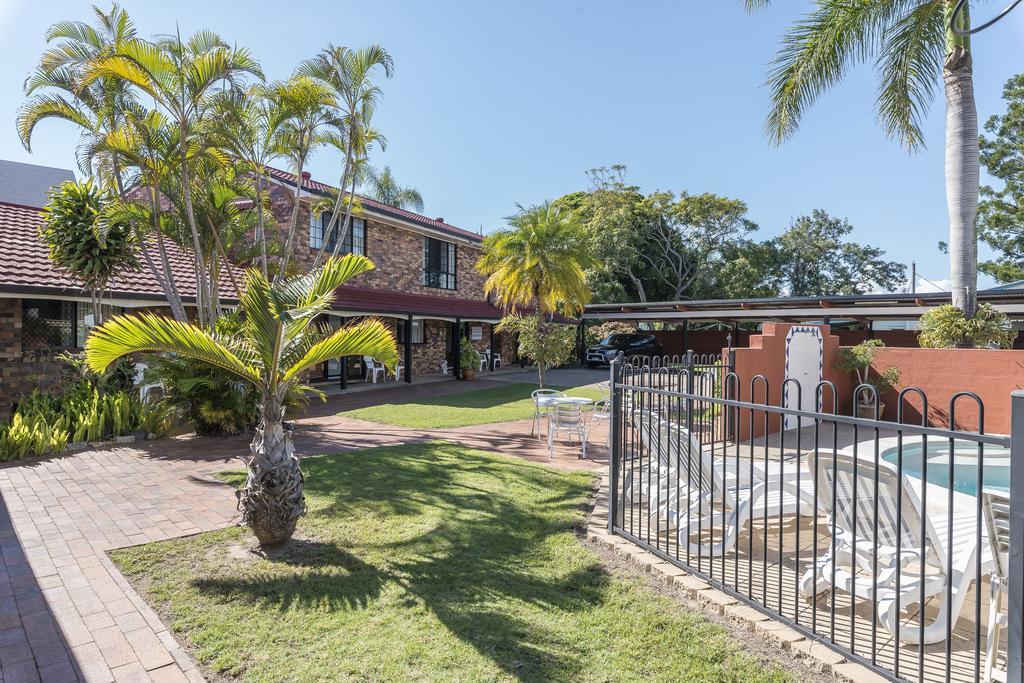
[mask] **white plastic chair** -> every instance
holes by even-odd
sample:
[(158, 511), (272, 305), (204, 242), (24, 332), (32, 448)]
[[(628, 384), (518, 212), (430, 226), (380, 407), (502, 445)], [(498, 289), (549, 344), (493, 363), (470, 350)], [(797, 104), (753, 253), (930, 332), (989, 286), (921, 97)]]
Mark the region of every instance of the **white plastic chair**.
[(587, 433), (581, 403), (566, 403), (555, 401), (552, 405), (552, 410), (549, 411), (548, 432), (548, 442), (549, 458), (553, 458), (554, 442), (554, 436), (558, 433), (564, 433), (571, 436), (575, 435), (580, 441), (583, 458), (586, 458)]
[[(898, 632), (902, 642), (931, 644), (945, 641), (947, 614), (951, 613), (950, 623), (955, 625), (968, 590), (975, 577), (975, 553), (979, 551), (975, 513), (952, 510), (952, 534), (950, 538), (947, 513), (936, 519), (922, 513), (920, 498), (907, 475), (900, 482), (896, 466), (886, 461), (875, 461), (840, 452), (818, 454), (818, 502), (829, 513), (828, 530), (835, 521), (836, 533), (825, 556), (801, 578), (799, 589), (802, 595), (812, 597), (825, 590), (856, 591), (856, 598), (877, 601), (879, 623), (894, 635), (901, 608), (935, 597), (939, 602), (939, 610), (930, 624), (902, 624)], [(896, 514), (897, 498), (903, 496), (900, 519)], [(952, 602), (947, 601), (947, 582), (952, 583)], [(922, 592), (921, 561), (926, 566)], [(877, 577), (873, 576), (876, 547), (877, 551)], [(831, 511), (833, 489), (836, 496), (836, 507)], [(952, 544), (952, 565), (946, 562)], [(855, 500), (852, 492), (855, 480), (858, 494)], [(897, 533), (901, 536), (897, 554)], [(923, 516), (925, 535), (921, 536)], [(877, 500), (874, 495), (876, 484), (878, 488)]]
[(610, 447), (610, 421), (611, 413), (610, 411), (611, 405), (608, 400), (602, 399), (593, 404), (590, 416), (590, 431), (592, 431), (595, 423), (603, 424), (607, 427), (606, 434), (606, 447)]
[(133, 382), (139, 393), (139, 398), (142, 403), (148, 403), (151, 401), (152, 393), (157, 390), (163, 391), (163, 386), (161, 382), (149, 383), (145, 383), (144, 375), (149, 366), (143, 363), (135, 362), (135, 372)]
[(489, 362), (489, 351), (485, 351), (484, 353), (480, 354), (479, 367), (479, 372), (483, 372), (488, 366)]
[(492, 369), (496, 369), (501, 366), (501, 353), (493, 353), (493, 358)]
[(395, 381), (401, 381), (404, 369), (404, 364), (400, 361), (396, 364), (394, 375)]
[(538, 399), (542, 397), (565, 397), (564, 393), (560, 391), (548, 389), (539, 389), (531, 392), (531, 397), (534, 403), (535, 408), (531, 430), (531, 436), (540, 431), (540, 422), (541, 418), (547, 415), (549, 406), (544, 402)]
[(1007, 616), (1002, 609), (1003, 598), (1009, 571), (1009, 525), (1010, 501), (1008, 493), (986, 489), (982, 493), (984, 514), (992, 558), (992, 568), (990, 574), (990, 592), (986, 655), (983, 682), (988, 683), (993, 680), (999, 653), (1000, 629), (1007, 625)]
[(372, 378), (372, 383), (377, 383), (377, 376), (385, 373), (385, 368), (383, 364), (377, 362), (373, 357), (363, 355), (363, 361), (366, 372), (365, 380), (369, 382)]

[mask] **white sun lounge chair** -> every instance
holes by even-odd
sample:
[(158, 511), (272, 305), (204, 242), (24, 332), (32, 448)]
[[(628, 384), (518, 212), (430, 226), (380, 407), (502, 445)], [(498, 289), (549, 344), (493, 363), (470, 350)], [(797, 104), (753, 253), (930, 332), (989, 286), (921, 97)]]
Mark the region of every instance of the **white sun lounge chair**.
[[(1007, 616), (1002, 609), (1003, 598), (1009, 571), (1009, 524), (1010, 502), (1008, 494), (1000, 491), (984, 490), (982, 494), (985, 518), (992, 558), (992, 566), (990, 574), (990, 593), (986, 656), (983, 681), (988, 683), (994, 679), (999, 650), (1000, 631), (1007, 623)], [(1001, 680), (1005, 680), (1005, 672), (999, 670)]]
[[(813, 482), (809, 476), (803, 476), (798, 493), (796, 482), (797, 468), (771, 462), (768, 467), (752, 468), (742, 463), (738, 476), (735, 470), (735, 459), (703, 451), (696, 438), (680, 425), (662, 419), (654, 412), (634, 411), (633, 418), (640, 440), (650, 459), (649, 466), (640, 472), (641, 495), (645, 496), (651, 520), (657, 515), (671, 527), (676, 527), (680, 545), (687, 544), (690, 553), (705, 556), (722, 556), (735, 546), (740, 532), (751, 519), (790, 514), (813, 514)], [(689, 536), (711, 529), (717, 543), (692, 542)]]
[[(923, 598), (935, 597), (939, 602), (939, 611), (930, 623), (902, 624), (899, 630), (900, 641), (913, 644), (942, 642), (946, 637), (947, 613), (951, 613), (951, 623), (955, 624), (971, 582), (975, 577), (975, 554), (978, 550), (975, 513), (954, 509), (952, 535), (950, 539), (947, 514), (937, 518), (922, 513), (920, 498), (909, 476), (899, 480), (897, 467), (886, 461), (877, 462), (878, 496), (874, 495), (876, 462), (847, 453), (819, 453), (818, 468), (819, 504), (829, 516), (826, 530), (835, 522), (836, 532), (825, 555), (801, 577), (799, 589), (803, 596), (812, 596), (829, 589), (855, 593), (857, 598), (877, 601), (879, 623), (895, 635), (901, 608), (922, 601), (921, 560), (925, 568)], [(897, 516), (897, 496), (903, 495), (900, 519)], [(952, 601), (947, 600), (947, 581), (952, 582)], [(952, 546), (952, 564), (947, 563), (950, 542)], [(875, 538), (875, 503), (877, 499), (877, 534)], [(875, 577), (874, 554), (877, 545), (877, 573)], [(836, 498), (835, 509), (831, 509), (834, 487)], [(856, 501), (853, 494), (854, 480), (857, 486)], [(902, 537), (897, 551), (897, 532)], [(922, 516), (926, 524), (922, 538)], [(944, 501), (946, 495), (935, 493)]]

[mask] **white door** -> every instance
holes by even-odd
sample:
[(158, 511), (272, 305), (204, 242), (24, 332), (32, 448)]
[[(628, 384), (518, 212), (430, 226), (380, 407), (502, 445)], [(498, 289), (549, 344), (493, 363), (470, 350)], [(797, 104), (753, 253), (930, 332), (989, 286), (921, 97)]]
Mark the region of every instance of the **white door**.
[[(822, 378), (823, 350), (823, 339), (820, 328), (808, 326), (793, 326), (787, 334), (785, 358), (787, 379), (793, 378), (797, 382), (786, 382), (783, 402), (786, 407), (812, 411), (818, 408), (815, 400), (817, 387)], [(796, 428), (797, 424), (796, 416), (786, 415), (784, 423), (784, 429)], [(803, 419), (800, 426), (807, 426), (811, 421)], [(796, 383), (800, 386), (798, 391)]]

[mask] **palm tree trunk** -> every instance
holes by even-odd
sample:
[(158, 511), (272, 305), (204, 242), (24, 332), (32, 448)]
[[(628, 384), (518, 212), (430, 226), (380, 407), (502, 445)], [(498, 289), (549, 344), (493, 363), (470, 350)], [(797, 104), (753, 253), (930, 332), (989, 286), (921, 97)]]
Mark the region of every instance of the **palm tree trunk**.
[(257, 215), (258, 219), (257, 228), (257, 234), (256, 238), (258, 242), (260, 250), (260, 264), (264, 277), (269, 278), (266, 242), (265, 221), (262, 202), (263, 196), (262, 179), (263, 168), (261, 164), (258, 168), (256, 176), (257, 202)]
[(338, 217), (341, 204), (344, 197), (344, 190), (348, 183), (348, 177), (351, 170), (351, 143), (346, 153), (346, 158), (342, 176), (339, 186), (339, 193), (334, 205), (334, 207), (329, 225), (324, 229), (321, 246), (318, 252), (312, 268), (314, 270), (319, 266), (329, 242), (329, 237), (332, 232), (337, 229)]
[[(967, 317), (974, 317), (977, 304), (977, 243), (976, 222), (980, 176), (978, 140), (978, 124), (973, 84), (973, 69), (969, 38), (957, 36), (949, 28), (948, 37), (949, 48), (944, 67), (944, 77), (946, 101), (946, 133), (945, 168), (947, 203), (949, 218), (949, 246), (952, 286), (952, 304), (963, 311)], [(965, 28), (968, 24), (966, 7), (961, 17)], [(947, 2), (947, 14), (952, 13), (953, 2)]]
[(188, 322), (188, 318), (182, 302), (180, 293), (177, 288), (173, 272), (170, 265), (162, 231), (160, 227), (160, 205), (157, 186), (154, 184), (151, 191), (151, 210), (153, 218), (153, 229), (156, 236), (158, 254), (167, 279), (168, 297), (173, 316), (180, 322)]
[(302, 177), (304, 166), (304, 159), (300, 159), (297, 165), (296, 174), (296, 186), (291, 221), (287, 238), (283, 249), (284, 253), (282, 255), (280, 269), (276, 276), (276, 279), (282, 279), (286, 276), (286, 272), (293, 249), (293, 244), (299, 215), (302, 186), (304, 181)]
[(294, 532), (298, 519), (306, 512), (303, 491), (303, 476), (294, 452), (291, 433), (283, 428), (284, 408), (281, 398), (273, 394), (266, 394), (263, 400), (261, 421), (250, 447), (251, 453), (246, 484), (236, 495), (243, 520), (252, 530), (262, 547), (279, 545), (289, 540)]
[(357, 180), (354, 166), (353, 171), (353, 176), (351, 180), (351, 190), (347, 207), (344, 221), (341, 228), (341, 231), (336, 241), (332, 255), (336, 257), (339, 253), (343, 242), (351, 228), (351, 219), (354, 201)]
[(206, 314), (210, 307), (209, 293), (203, 283), (206, 277), (202, 247), (195, 216), (190, 183), (190, 176), (187, 165), (187, 127), (183, 120), (179, 128), (179, 143), (181, 170), (181, 181), (189, 227), (195, 252), (195, 258), (197, 285), (197, 309), (199, 313), (199, 325), (204, 328), (208, 322), (212, 324), (212, 318), (207, 319)]

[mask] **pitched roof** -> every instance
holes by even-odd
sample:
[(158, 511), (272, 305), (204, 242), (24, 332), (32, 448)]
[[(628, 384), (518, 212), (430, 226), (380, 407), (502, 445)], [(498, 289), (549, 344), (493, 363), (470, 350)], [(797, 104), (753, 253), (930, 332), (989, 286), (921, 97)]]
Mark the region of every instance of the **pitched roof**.
[[(80, 296), (84, 294), (81, 283), (69, 274), (53, 265), (48, 256), (48, 249), (39, 236), (39, 229), (43, 221), (41, 209), (32, 207), (0, 202), (0, 291), (30, 294), (64, 294), (70, 296)], [(136, 299), (166, 301), (164, 292), (140, 256), (141, 270), (116, 276), (108, 283), (108, 296), (117, 299)], [(172, 273), (178, 289), (185, 301), (194, 302), (196, 297), (196, 282), (191, 253), (168, 240), (164, 240)], [(219, 284), (219, 296), (226, 301), (234, 301), (235, 293), (225, 272)], [(157, 256), (154, 242), (150, 251), (155, 260)]]
[(502, 319), (502, 311), (486, 301), (458, 298), (406, 293), (344, 285), (336, 289), (334, 309), (344, 311), (361, 312), (384, 315), (391, 314), (403, 316), (410, 315), (428, 316), (435, 315), (441, 318), (460, 318), (468, 320), (496, 321)]
[[(384, 216), (406, 221), (425, 227), (475, 242), (481, 242), (483, 238), (480, 234), (451, 225), (441, 220), (433, 219), (423, 215), (386, 204), (360, 195), (356, 195), (363, 208)], [(332, 196), (338, 192), (337, 188), (311, 179), (305, 179), (301, 187), (310, 193)], [(296, 176), (292, 173), (275, 168), (267, 167), (268, 173), (273, 178), (291, 185), (296, 186)]]

